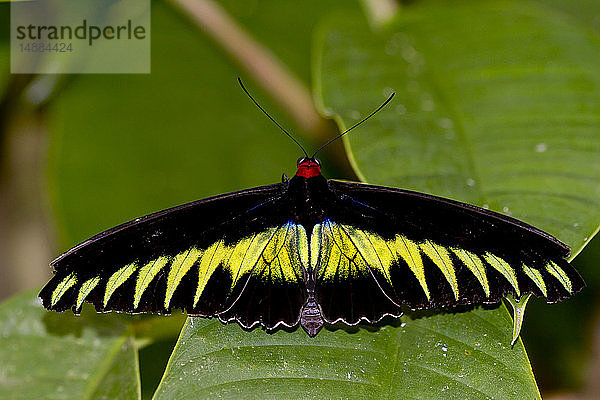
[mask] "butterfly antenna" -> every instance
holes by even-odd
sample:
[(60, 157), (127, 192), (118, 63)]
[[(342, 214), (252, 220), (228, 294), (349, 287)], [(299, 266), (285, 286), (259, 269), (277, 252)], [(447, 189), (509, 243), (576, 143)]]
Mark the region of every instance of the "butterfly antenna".
[(380, 105), (377, 109), (372, 112), (367, 116), (360, 121), (333, 138), (328, 141), (320, 147), (315, 151), (311, 158), (313, 158), (323, 149), (330, 144), (343, 136), (369, 119), (373, 116), (389, 103), (395, 95), (395, 92), (393, 92), (384, 103)]
[(285, 129), (272, 117), (268, 114), (266, 110), (256, 101), (246, 88), (243, 83), (240, 77), (236, 78), (242, 89), (246, 94), (259, 109), (278, 127), (291, 139), (300, 147), (306, 157), (308, 157), (308, 154), (301, 144)]

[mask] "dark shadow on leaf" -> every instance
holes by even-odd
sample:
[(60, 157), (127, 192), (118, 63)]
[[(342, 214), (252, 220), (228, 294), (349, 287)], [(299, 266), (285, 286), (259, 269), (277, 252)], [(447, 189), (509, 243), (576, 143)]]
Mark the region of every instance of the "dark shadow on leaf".
[(413, 320), (430, 317), (437, 315), (454, 314), (460, 314), (473, 311), (478, 308), (489, 310), (497, 308), (500, 306), (500, 303), (493, 304), (471, 305), (460, 305), (450, 308), (439, 308), (423, 310), (417, 310), (403, 309), (405, 316)]
[(46, 312), (42, 319), (48, 333), (52, 335), (61, 336), (72, 335), (76, 337), (81, 337), (85, 330), (93, 330), (97, 335), (105, 337), (122, 335), (124, 331), (128, 329), (131, 324), (144, 317), (113, 313), (98, 313), (90, 306), (85, 305), (80, 316), (75, 315), (70, 311), (60, 312)]

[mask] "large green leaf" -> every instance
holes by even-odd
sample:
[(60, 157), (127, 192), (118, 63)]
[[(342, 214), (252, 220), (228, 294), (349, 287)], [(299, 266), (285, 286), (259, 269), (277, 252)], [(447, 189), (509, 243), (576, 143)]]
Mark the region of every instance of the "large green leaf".
[[(293, 171), (298, 149), (283, 135), (250, 103), (237, 84), (236, 78), (241, 73), (212, 43), (168, 5), (159, 2), (152, 6), (152, 73), (148, 75), (98, 75), (78, 77), (62, 92), (51, 107), (52, 129), (50, 148), (50, 185), (64, 245), (68, 247), (102, 230), (129, 219), (172, 206), (216, 194), (279, 181), (282, 173)], [(249, 80), (248, 85), (268, 109), (274, 109)]]
[(318, 94), (325, 110), (335, 115), (345, 127), (373, 108), (392, 90), (398, 92), (394, 102), (373, 120), (361, 127), (361, 133), (347, 136), (346, 141), (359, 175), (367, 181), (429, 192), (488, 207), (526, 221), (547, 231), (570, 245), (575, 255), (597, 231), (600, 219), (600, 133), (597, 125), (600, 120), (600, 55), (597, 38), (565, 16), (548, 13), (534, 3), (498, 1), (452, 3), (430, 2), (405, 8), (393, 25), (373, 34), (363, 19), (346, 16), (334, 19), (324, 28), (317, 72), (321, 86)]
[(600, 20), (598, 17), (598, 13), (600, 13), (600, 3), (595, 0), (572, 0), (568, 1), (558, 0), (540, 0), (549, 13), (554, 14), (556, 17), (564, 19), (572, 19), (572, 22), (580, 24), (594, 31), (596, 35), (600, 34)]
[(460, 319), (451, 314), (440, 314), (430, 317), (404, 317), (401, 326), (383, 325), (380, 329), (368, 328), (323, 330), (314, 338), (309, 338), (301, 329), (290, 332), (280, 331), (269, 335), (258, 329), (248, 332), (233, 324), (225, 326), (216, 321), (188, 319), (156, 395), (156, 399), (191, 398), (321, 399), (326, 398), (376, 399), (401, 398), (411, 399), (452, 398), (484, 399), (493, 398), (521, 399), (539, 397), (522, 343), (510, 348), (511, 318), (504, 309), (472, 311)]
[(140, 389), (137, 352), (129, 325), (116, 319), (88, 311), (80, 319), (69, 313), (62, 314), (50, 313), (43, 309), (35, 293), (25, 293), (0, 304), (0, 343), (0, 399), (38, 399), (47, 398), (74, 399), (100, 399), (104, 398), (137, 399), (140, 395)]

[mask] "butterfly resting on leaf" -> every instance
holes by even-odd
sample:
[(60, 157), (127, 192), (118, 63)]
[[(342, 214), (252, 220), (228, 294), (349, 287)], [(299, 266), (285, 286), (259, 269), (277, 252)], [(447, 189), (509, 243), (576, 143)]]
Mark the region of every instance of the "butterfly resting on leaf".
[[(279, 183), (235, 192), (197, 201), (139, 218), (96, 235), (63, 254), (51, 263), (56, 274), (40, 293), (45, 308), (57, 311), (71, 309), (78, 315), (84, 302), (92, 303), (98, 312), (115, 311), (130, 313), (169, 313), (174, 309), (182, 309), (192, 316), (217, 317), (224, 322), (236, 321), (246, 329), (261, 325), (268, 331), (300, 324), (310, 336), (316, 336), (325, 323), (374, 324), (386, 316), (400, 317), (402, 306), (415, 310), (464, 305), (493, 304), (510, 294), (518, 298), (529, 293), (544, 297), (551, 303), (564, 299), (579, 291), (584, 285), (582, 278), (566, 260), (570, 249), (551, 235), (515, 219), (478, 207), (426, 194), (393, 188), (329, 180), (322, 175), (320, 162), (312, 155), (298, 159), (296, 176)], [(362, 123), (391, 100), (392, 95), (382, 106), (340, 136)]]

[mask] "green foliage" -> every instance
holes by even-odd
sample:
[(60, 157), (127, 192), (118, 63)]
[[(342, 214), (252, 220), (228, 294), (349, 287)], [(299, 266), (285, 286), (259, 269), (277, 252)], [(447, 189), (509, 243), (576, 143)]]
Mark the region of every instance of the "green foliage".
[(383, 325), (380, 329), (370, 328), (324, 330), (312, 340), (301, 330), (289, 332), (280, 331), (270, 336), (258, 330), (246, 332), (234, 324), (223, 327), (219, 322), (195, 319), (187, 321), (157, 393), (157, 399), (186, 398), (194, 395), (203, 398), (298, 398), (350, 398), (363, 399), (400, 397), (409, 399), (450, 398), (486, 399), (495, 396), (499, 398), (534, 398), (539, 396), (522, 344), (510, 348), (511, 318), (505, 311), (500, 309), (489, 311), (478, 309), (458, 319), (452, 314), (404, 317), (401, 326)]
[(120, 321), (116, 318), (106, 318), (89, 311), (81, 318), (45, 312), (34, 293), (25, 293), (0, 304), (0, 335), (2, 342), (0, 349), (0, 399), (28, 399), (57, 398), (90, 399), (111, 398), (134, 399), (139, 398), (140, 390), (137, 351), (128, 320)]
[(10, 41), (9, 29), (10, 21), (9, 4), (0, 5), (0, 53), (3, 57), (0, 57), (0, 93), (4, 93), (10, 76), (9, 74), (10, 68), (10, 57), (8, 57)]
[(346, 125), (352, 124), (393, 89), (398, 93), (393, 105), (380, 113), (374, 121), (361, 128), (361, 133), (345, 138), (362, 180), (437, 194), (504, 212), (549, 232), (571, 246), (575, 255), (596, 232), (600, 218), (599, 191), (589, 184), (600, 179), (598, 123), (600, 98), (600, 57), (597, 40), (581, 27), (551, 18), (519, 3), (489, 2), (448, 4), (435, 2), (409, 8), (393, 23), (374, 33), (363, 19), (346, 15), (330, 20), (323, 31), (316, 80), (321, 83), (322, 102)]
[[(226, 9), (313, 90), (322, 112), (333, 116), (343, 128), (372, 110), (392, 89), (398, 94), (391, 105), (344, 140), (356, 173), (369, 182), (414, 189), (487, 206), (537, 225), (570, 244), (575, 255), (598, 229), (600, 178), (598, 122), (600, 118), (599, 32), (589, 25), (583, 0), (566, 12), (554, 8), (554, 2), (419, 2), (405, 6), (394, 20), (382, 26), (369, 26), (355, 4), (353, 12), (343, 1), (312, 1), (299, 7), (272, 0), (258, 3), (226, 0)], [(219, 396), (234, 398), (538, 398), (539, 394), (522, 341), (510, 346), (512, 323), (505, 307), (457, 313), (414, 314), (373, 327), (325, 329), (313, 340), (300, 330), (269, 335), (257, 328), (250, 332), (212, 320), (187, 319), (160, 383), (152, 380), (139, 382), (138, 351), (148, 343), (140, 358), (166, 363), (148, 353), (175, 340), (182, 316), (146, 318), (98, 314), (85, 309), (81, 318), (44, 312), (31, 292), (0, 304), (0, 398), (22, 394), (22, 398), (139, 398), (141, 391), (158, 399)], [(50, 138), (48, 179), (64, 249), (121, 221), (205, 196), (277, 181), (283, 171), (291, 175), (299, 151), (252, 106), (234, 82), (240, 71), (221, 49), (166, 4), (155, 1), (152, 12), (152, 75), (83, 76), (69, 81), (49, 104)], [(286, 126), (292, 125), (283, 112), (249, 79), (245, 79), (253, 93)]]

